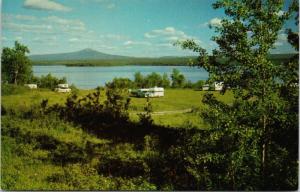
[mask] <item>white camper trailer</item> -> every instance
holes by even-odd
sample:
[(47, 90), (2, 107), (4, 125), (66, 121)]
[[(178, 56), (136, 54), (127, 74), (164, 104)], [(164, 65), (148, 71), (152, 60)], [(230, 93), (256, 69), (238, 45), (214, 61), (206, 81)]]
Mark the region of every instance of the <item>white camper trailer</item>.
[(164, 88), (160, 87), (155, 87), (153, 88), (147, 88), (139, 89), (135, 91), (132, 91), (133, 94), (138, 97), (163, 97), (164, 95)]
[(37, 89), (37, 84), (25, 84), (23, 85), (31, 89)]
[(71, 90), (68, 85), (69, 84), (58, 84), (58, 88), (55, 88), (55, 91), (65, 93), (67, 92), (71, 92)]
[(222, 82), (214, 82), (214, 90), (217, 91), (221, 91), (223, 89), (224, 83)]
[(202, 86), (202, 90), (204, 91), (208, 91), (210, 88), (209, 84), (206, 84)]

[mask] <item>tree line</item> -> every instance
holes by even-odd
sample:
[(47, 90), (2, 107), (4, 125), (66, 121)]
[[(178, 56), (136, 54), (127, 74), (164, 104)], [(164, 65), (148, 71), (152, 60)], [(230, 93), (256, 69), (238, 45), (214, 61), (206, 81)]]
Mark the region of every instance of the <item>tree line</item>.
[(169, 78), (167, 74), (165, 73), (162, 75), (158, 74), (160, 73), (153, 72), (150, 74), (146, 75), (142, 75), (141, 72), (136, 72), (134, 75), (134, 80), (132, 80), (128, 78), (115, 78), (110, 82), (106, 83), (106, 86), (110, 86), (113, 83), (115, 87), (122, 88), (149, 88), (157, 86), (157, 87), (172, 88), (191, 88), (199, 90), (201, 90), (203, 85), (205, 84), (205, 80), (198, 80), (197, 82), (193, 83), (189, 80), (186, 79), (186, 78), (178, 69), (174, 68)]

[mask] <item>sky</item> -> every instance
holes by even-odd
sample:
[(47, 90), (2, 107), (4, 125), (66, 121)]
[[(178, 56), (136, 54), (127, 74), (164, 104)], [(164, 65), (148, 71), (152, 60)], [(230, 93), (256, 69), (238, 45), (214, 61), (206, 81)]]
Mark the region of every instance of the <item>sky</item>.
[[(172, 44), (178, 40), (193, 39), (201, 46), (209, 51), (216, 48), (216, 43), (211, 40), (212, 36), (216, 35), (213, 29), (209, 28), (209, 24), (216, 26), (220, 25), (220, 21), (225, 15), (223, 9), (215, 10), (212, 7), (213, 0), (2, 0), (1, 20), (2, 22), (2, 46), (11, 48), (16, 40), (28, 46), (32, 54), (39, 54), (60, 53), (77, 51), (88, 48), (110, 54), (144, 57), (177, 56), (197, 55), (191, 51), (184, 50)], [(289, 53), (294, 51), (286, 41), (286, 35), (283, 28), (279, 33), (277, 42), (275, 44), (277, 48), (271, 51), (274, 53)], [(293, 19), (285, 24), (285, 28), (299, 29), (295, 26)]]

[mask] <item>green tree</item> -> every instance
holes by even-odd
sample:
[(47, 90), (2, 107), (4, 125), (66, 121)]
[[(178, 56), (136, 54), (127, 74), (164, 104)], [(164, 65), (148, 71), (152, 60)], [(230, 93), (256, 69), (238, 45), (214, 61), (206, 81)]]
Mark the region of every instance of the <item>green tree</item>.
[(38, 87), (43, 88), (47, 88), (52, 89), (56, 88), (58, 84), (62, 84), (67, 83), (67, 81), (65, 77), (63, 77), (60, 79), (53, 76), (50, 73), (45, 76), (42, 75), (41, 77), (32, 77), (31, 80), (32, 82), (37, 83)]
[(106, 83), (106, 87), (112, 88), (117, 89), (115, 88), (121, 89), (119, 88), (124, 89), (133, 88), (135, 86), (134, 83), (134, 82), (127, 78), (114, 78), (112, 82), (110, 82)]
[(143, 88), (144, 86), (144, 80), (145, 82), (143, 75), (142, 76), (141, 72), (136, 72), (134, 75), (134, 81), (137, 87), (139, 88)]
[[(190, 171), (196, 179), (201, 177), (199, 166), (208, 161), (216, 165), (222, 166), (222, 173), (219, 177), (226, 188), (233, 189), (264, 190), (284, 189), (289, 190), (297, 188), (297, 155), (291, 155), (298, 152), (298, 146), (295, 141), (297, 126), (296, 122), (298, 103), (283, 98), (282, 91), (284, 87), (294, 93), (292, 98), (298, 98), (298, 87), (285, 84), (292, 78), (298, 82), (298, 73), (295, 77), (295, 69), (273, 64), (267, 57), (275, 42), (284, 23), (295, 9), (291, 8), (283, 14), (278, 14), (283, 8), (284, 1), (280, 0), (259, 1), (247, 0), (243, 1), (235, 0), (230, 1), (220, 0), (213, 4), (214, 9), (222, 8), (227, 16), (215, 30), (219, 35), (212, 38), (220, 47), (213, 50), (212, 56), (208, 56), (206, 50), (196, 44), (192, 39), (180, 43), (183, 49), (190, 49), (200, 54), (196, 65), (204, 68), (210, 73), (209, 82), (223, 81), (225, 86), (224, 93), (229, 85), (233, 90), (235, 101), (230, 105), (217, 100), (212, 94), (206, 94), (203, 100), (209, 107), (202, 115), (207, 122), (211, 124), (211, 142), (220, 142), (227, 147), (217, 153), (208, 153), (209, 155), (193, 160), (193, 165)], [(207, 172), (211, 178), (216, 171), (212, 169)], [(291, 138), (290, 144), (285, 143), (287, 138)], [(298, 2), (294, 1), (292, 8)], [(284, 74), (289, 77), (284, 77), (279, 74)], [(289, 118), (291, 114), (293, 118)]]
[(147, 87), (161, 86), (162, 84), (162, 78), (160, 74), (153, 72), (151, 74), (147, 75), (147, 78), (146, 76), (145, 80)]
[(172, 83), (172, 87), (175, 88), (180, 88), (184, 86), (185, 82), (185, 78), (183, 74), (181, 74), (179, 70), (174, 68), (171, 75)]
[(200, 80), (198, 81), (194, 84), (194, 88), (200, 90), (202, 90), (202, 88), (205, 83), (205, 81), (204, 80)]
[(162, 85), (161, 86), (165, 88), (169, 88), (170, 86), (170, 81), (167, 74), (165, 72), (162, 77)]
[(139, 123), (145, 128), (150, 128), (153, 124), (153, 120), (151, 114), (153, 111), (153, 110), (150, 99), (149, 97), (146, 98), (147, 100), (146, 104), (144, 108), (144, 112), (142, 113), (137, 114), (139, 115), (139, 120), (140, 118)]
[(24, 45), (23, 45), (16, 41), (15, 43), (15, 47), (13, 48), (9, 48), (7, 47), (3, 48), (1, 60), (2, 66), (1, 68), (2, 72), (2, 80), (9, 83), (20, 84), (28, 82), (31, 79), (32, 75), (32, 66), (30, 61), (26, 54), (30, 52), (28, 48)]

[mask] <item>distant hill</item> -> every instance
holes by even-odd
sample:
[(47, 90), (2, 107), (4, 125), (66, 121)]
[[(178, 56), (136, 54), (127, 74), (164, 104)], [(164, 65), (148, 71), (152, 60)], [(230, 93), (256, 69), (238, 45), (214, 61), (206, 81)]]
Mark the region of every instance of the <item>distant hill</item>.
[[(91, 49), (84, 49), (79, 51), (67, 53), (52, 54), (36, 55), (32, 55), (28, 57), (32, 60), (33, 65), (55, 65), (78, 66), (111, 66), (134, 65), (150, 65), (154, 66), (173, 65), (187, 65), (191, 59), (196, 62), (197, 58), (196, 56), (174, 56), (150, 57), (143, 57), (145, 58), (137, 57), (130, 57), (126, 56), (114, 55), (104, 53)], [(268, 58), (273, 62), (277, 64), (278, 63), (285, 62), (296, 54), (291, 53), (289, 54), (270, 54)]]
[(123, 56), (117, 55), (113, 55), (104, 53), (91, 49), (84, 49), (79, 51), (66, 53), (51, 54), (35, 55), (30, 55), (29, 58), (33, 61), (59, 61), (78, 60), (114, 60), (127, 59), (131, 59), (132, 57)]

